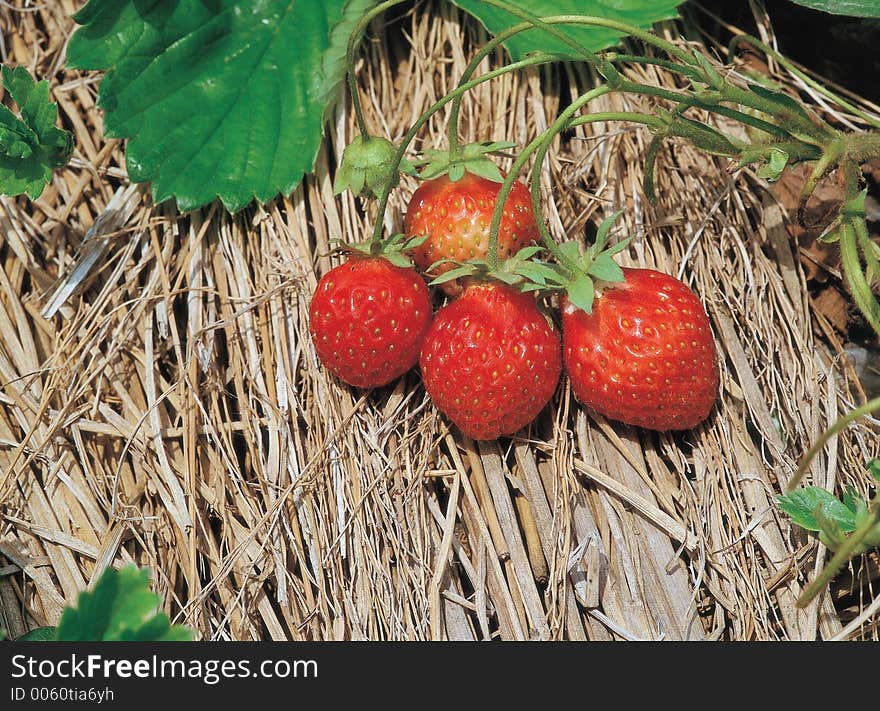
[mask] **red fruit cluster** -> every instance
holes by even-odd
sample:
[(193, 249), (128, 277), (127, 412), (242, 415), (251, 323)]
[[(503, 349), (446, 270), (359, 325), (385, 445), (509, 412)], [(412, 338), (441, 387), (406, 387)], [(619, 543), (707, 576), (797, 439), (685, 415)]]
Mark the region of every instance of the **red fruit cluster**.
[[(562, 297), (562, 336), (539, 308), (535, 296), (497, 281), (471, 281), (458, 299), (440, 309), (432, 319), (430, 295), (422, 277), (413, 269), (396, 266), (382, 256), (356, 256), (322, 277), (310, 306), (310, 330), (317, 354), (326, 367), (346, 383), (365, 388), (383, 386), (419, 363), (426, 390), (438, 408), (469, 437), (484, 440), (512, 434), (530, 423), (547, 404), (555, 390), (564, 363), (575, 396), (587, 406), (609, 418), (655, 430), (692, 429), (708, 416), (715, 401), (719, 378), (715, 348), (708, 317), (694, 293), (678, 279), (649, 269), (623, 269), (623, 282), (598, 282), (590, 314)], [(415, 193), (406, 216), (407, 235), (427, 238), (414, 249), (414, 257), (423, 272), (439, 259), (465, 260), (486, 258), (491, 218), (500, 184), (468, 172), (455, 183), (445, 176), (424, 183)], [(539, 234), (526, 187), (516, 182), (503, 212), (498, 247), (499, 257), (511, 256)], [(442, 285), (457, 293), (463, 289), (452, 280)], [(434, 276), (454, 266), (444, 263), (435, 269)]]
[(625, 282), (605, 286), (589, 314), (562, 299), (563, 346), (565, 362), (574, 394), (582, 403), (609, 418), (654, 430), (676, 430), (693, 428), (707, 417), (715, 401), (719, 378), (715, 347), (708, 318), (697, 296), (682, 282), (668, 275), (649, 269), (623, 269)]

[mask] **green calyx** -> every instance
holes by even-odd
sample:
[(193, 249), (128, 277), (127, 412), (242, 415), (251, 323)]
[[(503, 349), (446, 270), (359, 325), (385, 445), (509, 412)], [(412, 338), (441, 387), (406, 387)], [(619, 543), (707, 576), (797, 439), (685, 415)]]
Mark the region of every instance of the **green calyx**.
[[(339, 194), (348, 189), (362, 197), (380, 197), (384, 191), (397, 186), (399, 182), (399, 171), (394, 171), (395, 157), (398, 149), (392, 142), (384, 138), (365, 135), (359, 135), (345, 148), (334, 186), (334, 194)], [(401, 163), (400, 171), (409, 174), (415, 173), (412, 165), (404, 159)]]
[(444, 264), (452, 263), (458, 265), (429, 282), (429, 286), (436, 286), (458, 279), (473, 279), (483, 281), (498, 281), (524, 291), (535, 291), (545, 288), (549, 280), (556, 277), (555, 266), (532, 258), (543, 251), (542, 247), (533, 245), (522, 249), (508, 259), (501, 262), (494, 268), (486, 261), (477, 259), (461, 262), (454, 260), (441, 260), (432, 265), (431, 269)]
[(612, 224), (619, 218), (623, 211), (618, 211), (605, 219), (598, 229), (595, 241), (581, 254), (579, 242), (571, 241), (560, 244), (556, 249), (559, 262), (553, 269), (554, 276), (541, 288), (564, 292), (571, 303), (588, 314), (592, 312), (597, 286), (606, 283), (610, 284), (623, 282), (625, 278), (621, 268), (612, 258), (627, 247), (633, 237), (629, 237), (606, 248)]
[(503, 182), (504, 178), (498, 166), (487, 156), (500, 154), (509, 149), (514, 148), (517, 144), (510, 142), (484, 142), (464, 145), (455, 150), (435, 150), (429, 149), (423, 151), (424, 159), (413, 164), (423, 168), (418, 177), (424, 180), (435, 179), (447, 173), (451, 181), (456, 182), (469, 172), (495, 182)]
[(370, 241), (350, 244), (339, 241), (336, 246), (338, 250), (352, 255), (364, 257), (383, 257), (396, 266), (403, 268), (413, 267), (413, 263), (408, 253), (417, 248), (427, 240), (427, 236), (421, 236), (408, 239), (405, 234), (399, 233), (391, 236), (387, 240), (378, 242)]

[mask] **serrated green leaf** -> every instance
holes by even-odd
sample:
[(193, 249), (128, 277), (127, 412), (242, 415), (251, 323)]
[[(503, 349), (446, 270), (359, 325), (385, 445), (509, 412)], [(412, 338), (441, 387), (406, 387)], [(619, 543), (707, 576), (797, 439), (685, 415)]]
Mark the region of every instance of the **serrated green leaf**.
[(126, 161), (130, 177), (137, 182), (150, 181), (156, 203), (174, 197), (182, 210), (189, 211), (219, 198), (229, 210), (239, 210), (255, 198), (262, 201), (290, 192), (314, 166), (327, 107), (337, 96), (343, 73), (342, 55), (353, 26), (374, 1), (346, 0), (180, 0), (148, 3), (137, 0), (91, 0), (75, 17), (80, 25), (67, 46), (70, 67), (108, 71), (100, 85), (99, 104), (105, 111), (106, 135), (128, 138)]
[(582, 275), (569, 284), (566, 289), (566, 293), (570, 302), (577, 307), (587, 313), (591, 313), (595, 294), (594, 287), (592, 280), (587, 276)]
[(33, 629), (21, 636), (15, 641), (40, 642), (45, 642), (54, 641), (56, 637), (56, 628), (52, 626), (46, 626)]
[(855, 515), (850, 509), (826, 490), (819, 487), (806, 487), (777, 497), (777, 502), (781, 510), (789, 515), (793, 523), (811, 531), (820, 531), (820, 525), (816, 515), (817, 509), (826, 520), (835, 521), (844, 532), (852, 532), (855, 527)]
[(831, 14), (867, 18), (880, 18), (880, 4), (875, 0), (793, 0), (791, 1), (802, 6)]
[(624, 274), (621, 268), (606, 252), (597, 256), (587, 269), (587, 273), (598, 279), (609, 282), (620, 282), (624, 281)]
[(166, 641), (188, 639), (192, 636), (187, 629), (171, 625), (166, 615), (158, 611), (160, 600), (149, 588), (149, 572), (130, 565), (118, 570), (108, 568), (100, 577), (91, 590), (82, 592), (79, 596), (76, 607), (65, 609), (57, 629), (56, 638), (60, 641)]
[(21, 117), (17, 117), (6, 106), (0, 106), (0, 193), (12, 196), (27, 194), (32, 200), (38, 197), (52, 177), (52, 170), (67, 163), (72, 152), (73, 142), (71, 134), (54, 126), (58, 116), (56, 104), (50, 102), (48, 82), (44, 81), (36, 82), (25, 68), (20, 66), (13, 68), (2, 66), (2, 84), (18, 106)]
[[(591, 15), (616, 20), (642, 28), (648, 28), (656, 21), (677, 17), (676, 8), (684, 0), (628, 0), (624, 2), (610, 2), (606, 0), (511, 0), (510, 5), (539, 17), (558, 15)], [(514, 61), (522, 60), (530, 53), (541, 51), (571, 58), (579, 56), (569, 45), (551, 36), (541, 27), (520, 33), (508, 40), (505, 45)], [(617, 44), (624, 33), (615, 30), (592, 26), (561, 25), (557, 27), (567, 36), (592, 51), (597, 51)], [(460, 7), (473, 15), (493, 34), (520, 23), (521, 19), (505, 11), (476, 0), (452, 0)]]

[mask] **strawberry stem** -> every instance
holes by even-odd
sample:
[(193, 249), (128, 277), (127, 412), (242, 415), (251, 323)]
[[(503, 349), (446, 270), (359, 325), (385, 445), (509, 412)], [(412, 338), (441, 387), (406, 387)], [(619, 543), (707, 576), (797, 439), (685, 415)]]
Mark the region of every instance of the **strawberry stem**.
[(386, 0), (367, 12), (359, 21), (350, 35), (348, 41), (346, 53), (346, 73), (349, 92), (360, 132), (366, 142), (371, 137), (367, 128), (357, 85), (355, 67), (357, 49), (362, 36), (371, 21), (376, 17), (395, 5), (400, 4), (404, 0)]

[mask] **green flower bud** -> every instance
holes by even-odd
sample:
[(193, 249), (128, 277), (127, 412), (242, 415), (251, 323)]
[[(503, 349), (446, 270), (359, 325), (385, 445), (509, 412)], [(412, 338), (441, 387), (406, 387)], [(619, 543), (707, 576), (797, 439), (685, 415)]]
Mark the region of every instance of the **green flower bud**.
[[(364, 197), (376, 197), (384, 191), (389, 182), (389, 176), (398, 147), (385, 138), (359, 135), (345, 148), (334, 186), (334, 193), (339, 194), (348, 188), (355, 194)], [(399, 181), (399, 175), (396, 173), (390, 187), (395, 187)]]

